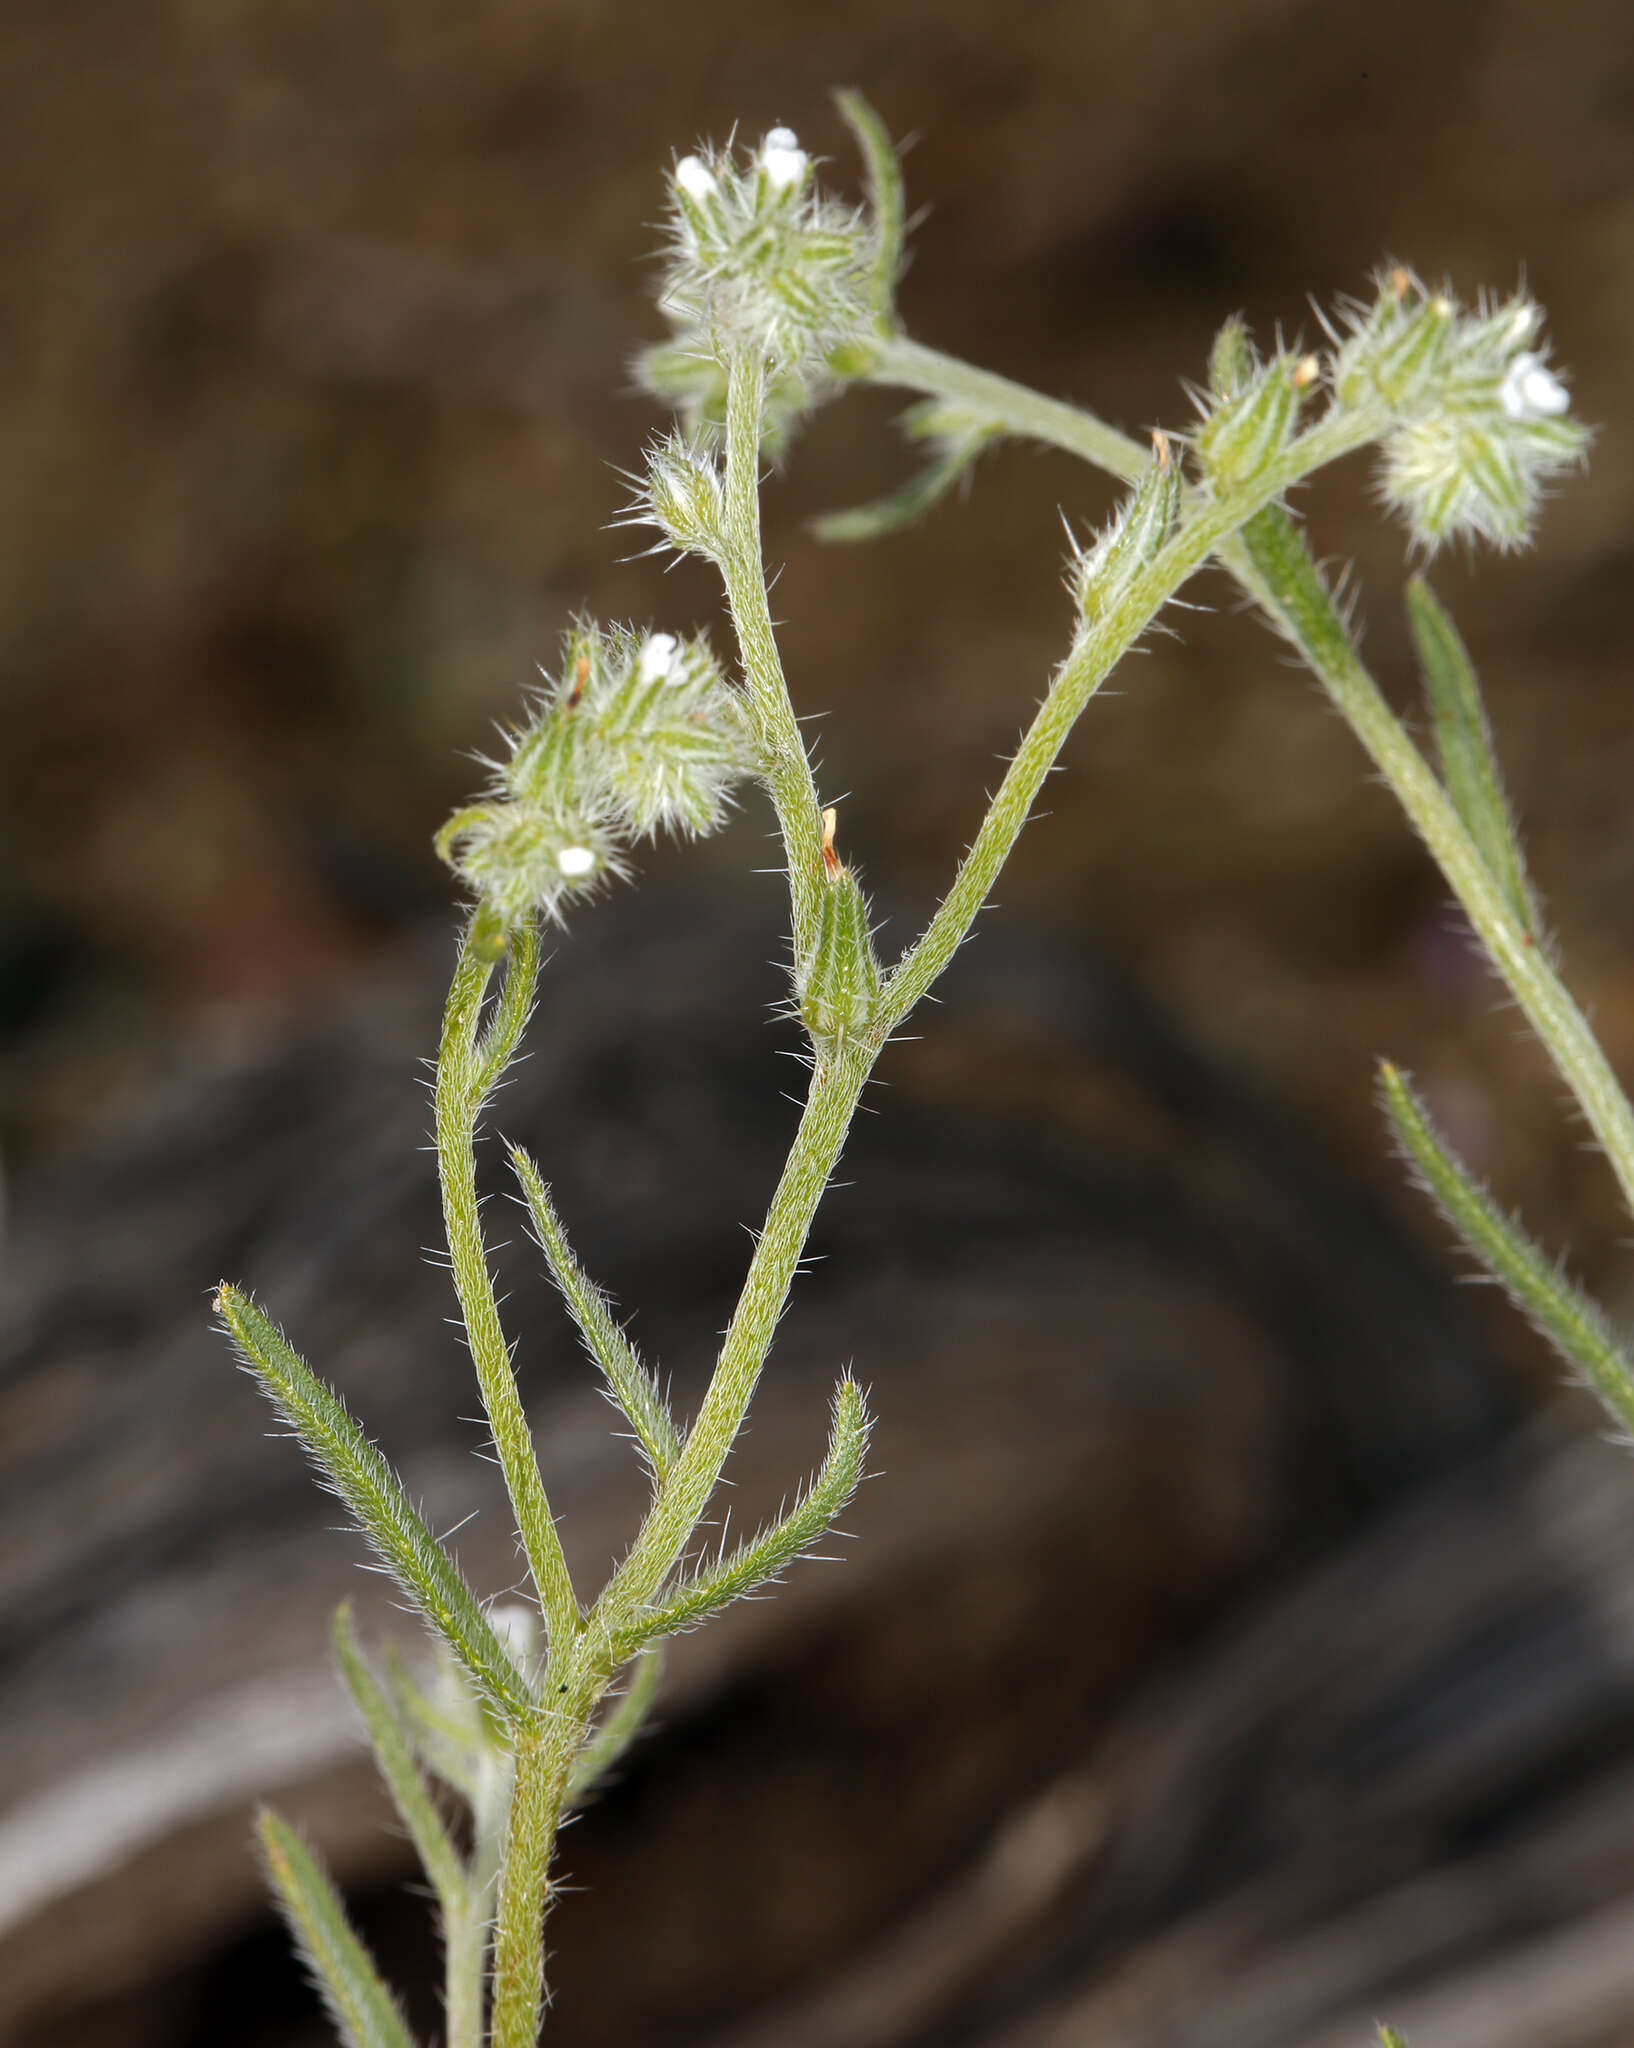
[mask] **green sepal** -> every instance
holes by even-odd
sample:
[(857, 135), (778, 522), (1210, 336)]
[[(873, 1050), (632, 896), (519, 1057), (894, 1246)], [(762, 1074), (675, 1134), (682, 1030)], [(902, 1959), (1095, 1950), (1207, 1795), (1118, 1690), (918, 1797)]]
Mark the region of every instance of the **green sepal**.
[(1405, 2037), (1388, 2025), (1380, 2024), (1378, 2028), (1378, 2040), (1379, 2048), (1408, 2048)]
[(1211, 347), (1209, 362), (1209, 388), (1216, 400), (1233, 400), (1247, 389), (1255, 373), (1255, 359), (1248, 328), (1240, 315), (1232, 315), (1222, 324)]
[(316, 1857), (293, 1828), (269, 1808), (257, 1814), (256, 1827), (265, 1870), (292, 1937), (347, 2048), (414, 2048), (406, 2022), (362, 1941), (351, 1926), (341, 1898)]
[(529, 1724), (538, 1717), (535, 1705), (468, 1585), (409, 1501), (399, 1479), (332, 1390), (319, 1380), (288, 1344), (281, 1331), (240, 1291), (223, 1282), (216, 1295), (215, 1308), (245, 1365), (290, 1424), (325, 1479), (347, 1507), (374, 1550), (433, 1630), (446, 1642), (479, 1691), (505, 1720)]
[(1133, 581), (1155, 558), (1175, 532), (1182, 504), (1182, 476), (1166, 435), (1154, 435), (1152, 455), (1145, 472), (1094, 545), (1076, 555), (1069, 572), (1069, 584), (1083, 620), (1092, 626), (1118, 607)]
[(1298, 415), (1301, 359), (1284, 351), (1252, 373), (1245, 384), (1231, 396), (1219, 398), (1194, 438), (1199, 461), (1217, 490), (1252, 486), (1280, 455), (1294, 431)]
[(800, 1014), (816, 1045), (828, 1051), (864, 1036), (876, 1018), (882, 973), (871, 941), (867, 901), (850, 869), (839, 867), (825, 878), (819, 898), (817, 933), (811, 952), (801, 966), (796, 985)]
[(1407, 584), (1406, 604), (1436, 734), (1444, 784), (1469, 834), (1523, 929), (1535, 939), (1539, 928), (1536, 906), (1500, 778), (1485, 709), (1473, 665), (1451, 619), (1421, 576)]
[(1634, 1432), (1634, 1367), (1600, 1311), (1490, 1198), (1451, 1153), (1405, 1078), (1390, 1062), (1380, 1064), (1381, 1096), (1399, 1145), (1429, 1195), (1472, 1253), (1510, 1295), (1520, 1309), (1597, 1396), (1623, 1431)]

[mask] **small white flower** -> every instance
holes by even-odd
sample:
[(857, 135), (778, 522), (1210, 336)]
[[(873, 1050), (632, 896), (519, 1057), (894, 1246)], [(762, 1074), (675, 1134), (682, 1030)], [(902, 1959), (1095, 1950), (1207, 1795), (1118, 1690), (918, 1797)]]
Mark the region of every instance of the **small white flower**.
[(657, 682), (668, 676), (674, 667), (677, 642), (674, 635), (661, 632), (652, 635), (647, 641), (640, 658), (638, 679), (643, 683)]
[(1521, 352), (1509, 365), (1499, 389), (1499, 402), (1505, 414), (1512, 420), (1525, 423), (1567, 412), (1570, 401), (1568, 392), (1539, 356), (1531, 352)]
[(557, 867), (564, 876), (573, 879), (581, 878), (589, 874), (597, 864), (596, 854), (591, 848), (584, 846), (566, 846), (557, 853)]
[(718, 187), (714, 175), (699, 156), (690, 154), (681, 159), (674, 170), (675, 182), (698, 204), (705, 204), (716, 194)]
[(807, 154), (799, 147), (795, 132), (785, 127), (774, 127), (765, 138), (761, 154), (761, 163), (769, 183), (776, 190), (781, 191), (799, 183), (804, 177), (808, 162)]

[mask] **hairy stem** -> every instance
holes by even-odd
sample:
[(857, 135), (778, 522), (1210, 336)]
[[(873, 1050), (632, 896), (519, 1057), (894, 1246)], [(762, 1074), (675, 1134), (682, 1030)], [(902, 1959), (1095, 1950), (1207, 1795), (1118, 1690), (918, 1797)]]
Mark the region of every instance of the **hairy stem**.
[(564, 1754), (562, 1741), (547, 1736), (523, 1738), (515, 1750), (515, 1769), (493, 1938), (493, 1998), (490, 2040), (493, 2048), (537, 2048), (544, 2001), (543, 1923), (548, 1903), (548, 1874), (564, 1798), (570, 1752)]
[(1432, 855), (1510, 990), (1566, 1081), (1610, 1160), (1626, 1202), (1634, 1210), (1634, 1112), (1579, 1009), (1512, 906), (1500, 880), (1483, 859), (1455, 807), (1364, 667), (1291, 519), (1272, 510), (1244, 530), (1241, 540), (1276, 607), (1276, 615), (1390, 786)]
[(730, 362), (727, 408), (725, 497), (728, 543), (722, 570), (764, 759), (764, 771), (777, 813), (787, 860), (796, 958), (813, 944), (823, 883), (822, 829), (816, 788), (787, 687), (770, 613), (763, 562), (759, 499), (759, 456), (766, 375), (765, 361), (754, 351), (738, 350)]
[(483, 1001), (493, 968), (482, 955), (479, 911), (464, 937), (446, 1007), (434, 1087), (436, 1142), (444, 1221), (454, 1282), (486, 1413), (530, 1570), (543, 1607), (553, 1651), (573, 1640), (580, 1626), (580, 1612), (544, 1486), (500, 1319), (481, 1229), (475, 1170), (475, 1127), (487, 1096), (521, 1028), (537, 962), (537, 937), (529, 927), (515, 936), (507, 978), (523, 977), (514, 990), (508, 986), (488, 1037), (477, 1036)]
[(681, 1454), (660, 1487), (652, 1511), (597, 1606), (593, 1621), (610, 1633), (652, 1600), (679, 1558), (705, 1510), (745, 1416), (819, 1203), (837, 1163), (860, 1095), (877, 1056), (877, 1045), (847, 1048), (814, 1068), (802, 1120), (765, 1220), (702, 1407)]
[[(1252, 528), (1222, 532), (1213, 547), (1223, 566), (1300, 650), (1416, 826), (1520, 1006), (1547, 1048), (1608, 1155), (1625, 1199), (1634, 1210), (1634, 1113), (1579, 1010), (1509, 905), (1441, 786), (1386, 703), (1323, 589), (1302, 538), (1285, 514), (1266, 509)], [(1146, 457), (1136, 444), (1092, 415), (898, 336), (880, 342), (870, 378), (980, 408), (1016, 435), (1057, 446), (1125, 479), (1138, 475)], [(1379, 423), (1358, 412), (1350, 416), (1363, 428), (1350, 445), (1371, 437)], [(1294, 445), (1307, 445), (1329, 430), (1324, 421)]]

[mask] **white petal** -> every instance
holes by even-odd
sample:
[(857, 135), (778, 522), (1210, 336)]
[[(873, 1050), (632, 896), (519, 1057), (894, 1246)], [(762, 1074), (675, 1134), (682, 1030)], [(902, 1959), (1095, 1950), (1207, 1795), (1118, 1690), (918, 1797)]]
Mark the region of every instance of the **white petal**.
[(703, 204), (714, 196), (718, 188), (716, 179), (702, 159), (695, 155), (688, 155), (680, 160), (675, 169), (675, 181), (696, 203)]
[(1564, 413), (1570, 404), (1569, 393), (1538, 355), (1523, 351), (1512, 360), (1500, 386), (1499, 400), (1503, 410), (1510, 419), (1523, 423)]
[(596, 854), (591, 848), (583, 846), (566, 846), (557, 853), (557, 864), (560, 871), (567, 878), (581, 878), (589, 874), (597, 864)]
[(769, 137), (760, 160), (772, 189), (781, 191), (800, 182), (804, 177), (808, 161), (806, 153), (797, 147), (774, 146)]
[(643, 684), (659, 681), (669, 674), (674, 664), (677, 643), (675, 637), (667, 633), (656, 633), (649, 638), (643, 650), (639, 665), (639, 679)]

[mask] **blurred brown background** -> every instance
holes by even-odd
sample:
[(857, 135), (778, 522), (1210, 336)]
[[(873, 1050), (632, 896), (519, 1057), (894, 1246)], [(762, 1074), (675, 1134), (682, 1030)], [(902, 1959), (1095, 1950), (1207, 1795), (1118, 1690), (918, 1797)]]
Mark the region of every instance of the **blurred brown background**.
[[(628, 389), (631, 350), (658, 330), (648, 294), (659, 167), (698, 138), (786, 122), (855, 185), (832, 85), (863, 88), (910, 150), (910, 199), (926, 207), (901, 305), (914, 335), (1093, 406), (1127, 429), (1178, 423), (1222, 316), (1315, 334), (1306, 299), (1359, 290), (1386, 255), (1469, 294), (1527, 279), (1598, 439), (1589, 471), (1548, 508), (1531, 554), (1434, 565), (1484, 677), (1500, 749), (1568, 975), (1622, 1070), (1634, 1069), (1634, 397), (1634, 16), (1622, 5), (1265, 0), (1160, 5), (469, 5), (13, 0), (2, 28), (0, 363), (0, 1111), (16, 1231), (48, 1214), (70, 1272), (76, 1180), (104, 1117), (156, 1114), (153, 1076), (206, 1033), (255, 1032), (393, 964), (447, 898), (428, 840), (571, 610), (725, 631), (706, 576), (623, 559), (621, 476), (659, 417)], [(1145, 1001), (1178, 1039), (1451, 1265), (1383, 1150), (1369, 1077), (1380, 1052), (1414, 1070), (1467, 1154), (1620, 1312), (1629, 1305), (1624, 1220), (1544, 1066), (1465, 947), (1436, 879), (1339, 723), (1218, 577), (1094, 706), (1000, 893), (1020, 925)], [(1060, 521), (1104, 517), (1110, 489), (1063, 458), (1009, 448), (916, 531), (863, 550), (819, 550), (808, 517), (885, 491), (905, 467), (886, 398), (855, 395), (811, 423), (766, 502), (790, 683), (820, 732), (824, 791), (844, 798), (845, 847), (890, 901), (923, 902), (942, 882), (1065, 635)], [(993, 1061), (1010, 963), (988, 986), (987, 1022), (896, 1058), (896, 1101), (1002, 1115), (1012, 1094), (1071, 1121), (1072, 1011), (1034, 1073)], [(1404, 551), (1353, 463), (1305, 494), (1319, 552), (1358, 565), (1368, 652), (1398, 703), (1414, 690), (1399, 606)], [(1461, 1323), (1505, 1398), (1532, 1403), (1550, 1382), (1526, 1336), (1485, 1299)], [(650, 861), (656, 887), (720, 887), (765, 859), (754, 810), (716, 847)], [(210, 1279), (176, 1256), (174, 1314), (184, 1324)]]
[[(1358, 289), (1387, 253), (1469, 293), (1530, 281), (1599, 440), (1590, 472), (1549, 509), (1532, 555), (1437, 566), (1483, 671), (1516, 799), (1574, 979), (1617, 1055), (1630, 1031), (1629, 898), (1630, 329), (1634, 319), (1634, 32), (1623, 9), (1580, 4), (661, 8), (22, 5), (6, 18), (2, 831), (12, 1015), (55, 998), (58, 1050), (12, 1052), (2, 1105), (16, 1147), (80, 1117), (139, 1047), (190, 1005), (306, 989), (444, 895), (427, 839), (570, 611), (718, 624), (708, 579), (638, 561), (606, 526), (654, 412), (627, 393), (628, 354), (656, 329), (647, 294), (659, 165), (694, 138), (786, 119), (854, 179), (830, 85), (860, 84), (911, 149), (911, 197), (927, 208), (902, 304), (917, 335), (1091, 404), (1130, 429), (1188, 416), (1183, 392), (1224, 312), (1314, 334), (1305, 299)], [(1217, 581), (1192, 593), (1224, 607), (1150, 647), (1084, 726), (1052, 814), (1031, 833), (1004, 893), (1106, 947), (1205, 1041), (1370, 1158), (1377, 1152), (1366, 1075), (1378, 1051), (1418, 1068), (1475, 1149), (1610, 1281), (1610, 1225), (1546, 1084), (1444, 926), (1438, 887), (1325, 708)], [(809, 512), (874, 494), (902, 471), (886, 402), (854, 399), (813, 424), (767, 507), (793, 689), (822, 726), (825, 788), (848, 793), (847, 842), (876, 883), (924, 894), (940, 882), (1064, 634), (1058, 515), (1100, 517), (1106, 489), (1064, 460), (1011, 449), (919, 532), (862, 551), (818, 550), (801, 531)], [(1412, 690), (1399, 613), (1402, 540), (1373, 517), (1360, 465), (1309, 494), (1318, 546), (1360, 566), (1368, 649), (1398, 697)]]

